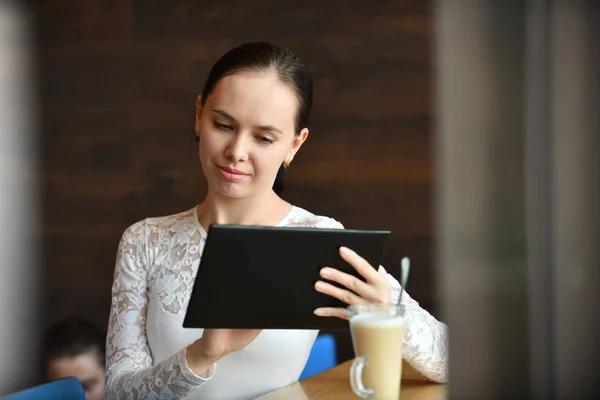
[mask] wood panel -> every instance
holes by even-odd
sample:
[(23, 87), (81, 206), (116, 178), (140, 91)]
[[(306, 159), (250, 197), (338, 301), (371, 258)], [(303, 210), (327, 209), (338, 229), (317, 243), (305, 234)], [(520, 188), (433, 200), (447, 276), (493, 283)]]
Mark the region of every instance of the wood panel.
[[(309, 65), (315, 77), (315, 98), (310, 138), (295, 160), (286, 179), (286, 198), (308, 210), (333, 217), (354, 228), (388, 228), (394, 232), (383, 265), (397, 276), (401, 256), (410, 255), (414, 265), (408, 292), (434, 312), (435, 300), (431, 274), (432, 242), (431, 70), (430, 49), (431, 21), (429, 1), (414, 0), (369, 2), (361, 1), (270, 2), (256, 1), (224, 1), (216, 2), (123, 0), (32, 1), (38, 46), (42, 146), (41, 151), (43, 256), (46, 298), (46, 324), (75, 313), (105, 326), (108, 314), (114, 259), (120, 235), (127, 226), (143, 217), (169, 214), (191, 207), (202, 199), (205, 189), (193, 137), (193, 104), (214, 61), (230, 47), (251, 40), (269, 40), (292, 48)], [(343, 337), (341, 359), (350, 357), (349, 341)]]

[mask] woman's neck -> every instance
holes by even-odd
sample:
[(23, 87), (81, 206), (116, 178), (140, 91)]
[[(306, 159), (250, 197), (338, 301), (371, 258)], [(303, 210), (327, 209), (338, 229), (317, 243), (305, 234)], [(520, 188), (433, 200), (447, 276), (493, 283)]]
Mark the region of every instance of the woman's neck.
[(270, 226), (275, 225), (282, 220), (291, 208), (291, 205), (280, 198), (274, 193), (270, 193), (264, 196), (241, 199), (233, 199), (210, 193), (208, 193), (204, 201), (197, 208), (199, 222), (205, 229), (211, 224), (228, 224), (251, 225), (259, 225)]

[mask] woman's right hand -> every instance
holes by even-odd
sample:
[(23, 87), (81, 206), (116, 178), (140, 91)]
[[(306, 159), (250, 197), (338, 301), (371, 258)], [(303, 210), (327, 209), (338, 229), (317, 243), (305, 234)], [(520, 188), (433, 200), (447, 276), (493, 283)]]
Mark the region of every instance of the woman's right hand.
[(188, 364), (196, 375), (201, 375), (222, 357), (230, 353), (241, 349), (245, 347), (255, 340), (262, 330), (258, 329), (251, 330), (243, 329), (205, 329), (202, 337), (198, 339), (187, 348), (186, 356)]

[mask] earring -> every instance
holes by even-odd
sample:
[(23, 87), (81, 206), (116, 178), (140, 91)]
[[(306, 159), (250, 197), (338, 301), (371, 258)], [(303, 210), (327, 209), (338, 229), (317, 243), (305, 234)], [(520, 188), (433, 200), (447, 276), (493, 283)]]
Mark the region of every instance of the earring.
[(195, 139), (196, 142), (199, 142), (199, 134), (200, 133), (196, 132)]
[(289, 162), (284, 161), (283, 166), (285, 171), (287, 171), (289, 168), (289, 164), (290, 166)]

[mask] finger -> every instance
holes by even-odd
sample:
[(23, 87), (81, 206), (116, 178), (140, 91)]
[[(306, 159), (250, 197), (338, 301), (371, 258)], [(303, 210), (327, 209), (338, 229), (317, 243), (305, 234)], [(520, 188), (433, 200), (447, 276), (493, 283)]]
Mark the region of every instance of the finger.
[(315, 285), (315, 289), (320, 292), (326, 294), (335, 298), (341, 301), (346, 304), (351, 305), (359, 304), (366, 302), (360, 296), (347, 290), (334, 286), (326, 282), (321, 281), (317, 281)]
[(335, 317), (343, 319), (348, 320), (350, 316), (348, 311), (347, 310), (343, 308), (323, 307), (324, 308), (319, 308), (315, 310), (314, 309), (314, 314), (318, 316), (327, 317)]
[(361, 297), (369, 297), (372, 293), (373, 289), (366, 283), (354, 276), (343, 272), (333, 268), (327, 267), (321, 269), (320, 274), (324, 279), (338, 283), (348, 289), (357, 294)]
[(369, 282), (377, 282), (380, 276), (374, 268), (367, 261), (352, 250), (346, 247), (342, 246), (339, 250), (341, 257), (348, 263), (362, 276)]

